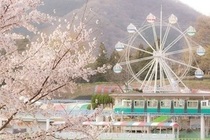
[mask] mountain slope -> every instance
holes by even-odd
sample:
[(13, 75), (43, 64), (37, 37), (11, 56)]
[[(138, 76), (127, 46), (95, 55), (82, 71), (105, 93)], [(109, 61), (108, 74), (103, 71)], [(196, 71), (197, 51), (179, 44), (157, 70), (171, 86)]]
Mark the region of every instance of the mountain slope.
[[(45, 5), (40, 7), (40, 10), (50, 14), (54, 14), (56, 16), (63, 16), (63, 19), (67, 19), (70, 21), (75, 13), (77, 13), (78, 17), (82, 17), (85, 10), (85, 17), (86, 21), (90, 27), (96, 29), (94, 36), (97, 36), (98, 41), (104, 43), (109, 53), (114, 49), (115, 44), (119, 41), (126, 42), (128, 38), (128, 34), (126, 30), (128, 24), (132, 23), (139, 27), (145, 22), (146, 17), (150, 12), (158, 18), (160, 18), (161, 4), (162, 6), (163, 20), (167, 20), (170, 15), (173, 14), (178, 17), (178, 23), (182, 29), (186, 29), (189, 25), (193, 25), (198, 16), (202, 15), (185, 4), (183, 4), (177, 0), (134, 0), (130, 1), (126, 0), (89, 0), (87, 7), (85, 6), (86, 0), (61, 0), (63, 1), (55, 0), (44, 0)], [(45, 31), (54, 29), (52, 26), (47, 25), (48, 30), (45, 26), (40, 26), (40, 28), (44, 28)], [(55, 14), (53, 13), (54, 9), (57, 10)]]
[[(52, 15), (59, 16), (63, 16), (74, 10), (78, 8), (81, 8), (84, 4), (86, 0), (44, 0), (44, 5), (39, 7), (39, 10)], [(54, 14), (54, 8), (56, 12)]]
[[(162, 0), (162, 2), (159, 0), (134, 0), (130, 1), (126, 0), (91, 0), (88, 4), (86, 10), (86, 14), (87, 18), (91, 16), (91, 21), (88, 21), (90, 26), (93, 26), (99, 30), (96, 35), (98, 38), (98, 40), (103, 42), (108, 50), (109, 51), (113, 49), (116, 42), (127, 39), (128, 35), (126, 31), (127, 26), (129, 23), (133, 23), (139, 27), (145, 22), (146, 17), (150, 12), (158, 18), (160, 18), (161, 4), (162, 6), (162, 11), (164, 20), (168, 18), (172, 13), (178, 17), (178, 21), (181, 28), (186, 29), (189, 25), (193, 25), (196, 19), (200, 14), (191, 8), (181, 3), (176, 0)], [(72, 16), (72, 12), (80, 13), (84, 13), (84, 5), (82, 8), (73, 11), (64, 16), (69, 20)], [(97, 19), (99, 22), (99, 24), (96, 24)]]

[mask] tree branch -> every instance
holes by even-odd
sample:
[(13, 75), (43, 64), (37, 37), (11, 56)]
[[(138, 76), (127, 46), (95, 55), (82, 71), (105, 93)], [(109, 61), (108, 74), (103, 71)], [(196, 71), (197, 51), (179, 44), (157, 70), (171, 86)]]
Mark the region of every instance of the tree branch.
[(13, 113), (8, 119), (5, 124), (3, 124), (0, 128), (0, 132), (2, 130), (7, 126), (17, 113), (19, 111), (17, 111)]

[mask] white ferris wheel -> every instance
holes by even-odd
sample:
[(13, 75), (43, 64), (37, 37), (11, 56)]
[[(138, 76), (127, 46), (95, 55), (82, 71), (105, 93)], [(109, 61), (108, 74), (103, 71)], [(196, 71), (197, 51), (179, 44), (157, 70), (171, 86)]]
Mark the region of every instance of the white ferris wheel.
[(127, 43), (119, 42), (115, 45), (115, 49), (123, 54), (123, 59), (120, 59), (118, 63), (113, 67), (114, 73), (121, 73), (125, 68), (131, 77), (126, 83), (127, 87), (133, 87), (146, 93), (163, 93), (190, 92), (190, 91), (183, 81), (183, 79), (189, 72), (194, 73), (195, 77), (199, 78), (203, 77), (204, 73), (196, 64), (194, 54), (201, 56), (205, 54), (205, 49), (191, 39), (196, 33), (195, 27), (190, 26), (184, 30), (180, 29), (178, 23), (178, 18), (173, 14), (168, 17), (170, 18), (164, 19), (162, 17), (162, 10), (159, 19), (150, 13), (146, 18), (146, 22), (138, 29), (134, 24), (130, 23), (127, 27), (127, 30), (130, 35), (129, 39)]

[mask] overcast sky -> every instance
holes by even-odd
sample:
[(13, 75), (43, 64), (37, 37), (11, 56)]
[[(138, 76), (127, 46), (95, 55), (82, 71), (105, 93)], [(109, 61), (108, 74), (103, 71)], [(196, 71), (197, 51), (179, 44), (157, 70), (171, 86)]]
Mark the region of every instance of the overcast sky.
[(210, 16), (210, 0), (179, 0), (186, 4), (190, 6), (201, 13), (205, 14), (206, 15)]

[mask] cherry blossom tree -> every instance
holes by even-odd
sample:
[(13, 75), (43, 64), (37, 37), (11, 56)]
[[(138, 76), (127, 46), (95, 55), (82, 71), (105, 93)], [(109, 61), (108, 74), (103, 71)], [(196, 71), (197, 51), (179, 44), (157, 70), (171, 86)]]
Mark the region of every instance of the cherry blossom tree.
[[(101, 109), (88, 116), (80, 116), (74, 117), (68, 114), (62, 116), (65, 124), (57, 126), (53, 126), (47, 130), (40, 129), (29, 134), (25, 133), (15, 134), (13, 135), (5, 129), (10, 125), (17, 125), (21, 123), (24, 123), (20, 116), (32, 115), (35, 119), (37, 114), (45, 116), (49, 116), (51, 115), (49, 111), (50, 107), (46, 110), (41, 108), (37, 104), (39, 100), (43, 99), (47, 100), (67, 87), (73, 92), (76, 86), (76, 81), (81, 78), (87, 81), (91, 75), (98, 73), (104, 73), (108, 66), (103, 66), (96, 69), (91, 69), (90, 64), (95, 62), (96, 58), (93, 53), (96, 46), (96, 40), (90, 36), (93, 31), (90, 27), (89, 30), (81, 20), (78, 25), (66, 21), (65, 25), (59, 25), (52, 33), (48, 34), (43, 32), (39, 33), (40, 37), (35, 41), (31, 41), (26, 47), (26, 50), (21, 53), (17, 51), (17, 47), (15, 44), (15, 39), (23, 38), (24, 36), (13, 33), (13, 29), (19, 27), (23, 27), (35, 33), (38, 33), (37, 29), (34, 27), (34, 23), (48, 22), (52, 22), (54, 18), (46, 14), (40, 12), (35, 9), (41, 4), (41, 0), (1, 0), (0, 7), (1, 14), (0, 19), (0, 46), (4, 53), (1, 53), (0, 74), (0, 119), (6, 122), (0, 126), (0, 131), (4, 132), (7, 139), (39, 139), (56, 138), (56, 132), (69, 131), (81, 133), (84, 139), (96, 139), (101, 132), (92, 126), (83, 126), (82, 121), (92, 120), (95, 116), (101, 112)], [(37, 121), (33, 121), (31, 125), (38, 125)]]

